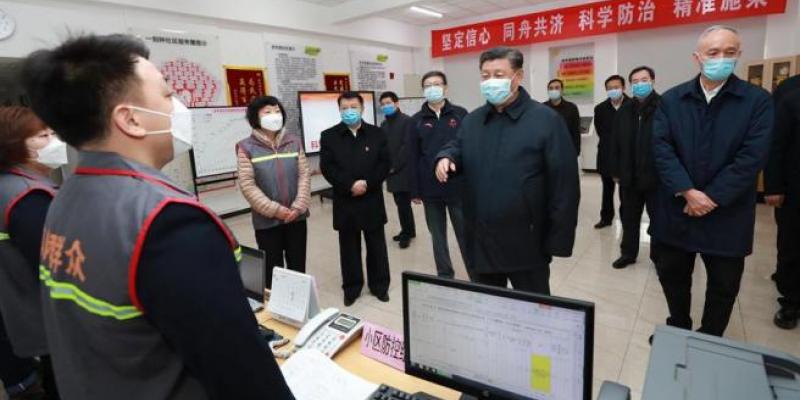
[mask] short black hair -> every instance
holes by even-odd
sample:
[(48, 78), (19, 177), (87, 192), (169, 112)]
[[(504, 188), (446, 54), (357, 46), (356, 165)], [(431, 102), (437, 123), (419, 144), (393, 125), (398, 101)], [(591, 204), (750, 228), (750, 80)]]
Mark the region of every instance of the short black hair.
[(122, 99), (131, 94), (134, 84), (142, 83), (136, 73), (137, 57), (149, 58), (149, 50), (142, 41), (130, 35), (113, 34), (109, 35), (85, 35), (70, 38), (55, 48), (35, 51), (25, 59), (21, 74), (22, 84), (30, 100), (31, 106), (38, 116), (66, 142), (75, 147), (103, 138), (107, 133), (111, 111)]
[(447, 78), (444, 72), (436, 70), (433, 70), (428, 72), (424, 74), (420, 82), (421, 86), (424, 86), (424, 82), (429, 78), (434, 77), (440, 77), (445, 85), (447, 85)]
[(632, 80), (632, 76), (637, 73), (641, 71), (647, 71), (650, 76), (651, 79), (655, 79), (655, 73), (653, 69), (651, 67), (647, 66), (641, 66), (634, 68), (629, 75), (629, 81)]
[(398, 103), (399, 99), (396, 93), (392, 91), (386, 91), (381, 94), (379, 98), (379, 102), (386, 98), (390, 98), (393, 102)]
[(266, 106), (278, 106), (282, 115), (285, 127), (287, 121), (287, 117), (285, 109), (281, 102), (275, 96), (262, 96), (252, 100), (247, 107), (246, 116), (249, 123), (252, 128), (255, 129), (261, 128), (259, 115), (259, 111)]
[(481, 68), (485, 62), (500, 59), (508, 59), (513, 70), (518, 70), (523, 67), (524, 59), (523, 55), (518, 49), (507, 47), (496, 47), (484, 52), (480, 55), (479, 68)]
[(549, 87), (552, 83), (557, 82), (560, 84), (562, 89), (564, 88), (564, 83), (561, 79), (555, 78), (556, 79), (552, 79), (548, 82), (547, 86), (549, 89)]
[(362, 96), (358, 92), (352, 91), (347, 91), (343, 93), (338, 97), (337, 101), (337, 105), (341, 106), (341, 101), (345, 99), (358, 99), (361, 106), (363, 107), (364, 103), (364, 100)]
[(626, 81), (625, 78), (619, 75), (612, 75), (605, 80), (604, 85), (606, 87), (607, 87), (608, 83), (612, 81), (617, 80), (621, 82), (623, 89), (626, 85)]

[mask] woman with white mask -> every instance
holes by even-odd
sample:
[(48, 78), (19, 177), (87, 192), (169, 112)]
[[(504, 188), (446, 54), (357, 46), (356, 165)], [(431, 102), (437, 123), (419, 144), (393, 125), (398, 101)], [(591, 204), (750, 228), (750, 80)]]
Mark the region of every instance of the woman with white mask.
[(251, 206), (256, 239), (259, 249), (265, 251), (268, 266), (265, 278), (267, 287), (271, 287), (273, 267), (285, 267), (304, 273), (306, 267), (307, 219), (310, 194), (310, 174), (300, 137), (291, 132), (285, 132), (286, 110), (277, 98), (270, 96), (253, 99), (247, 110), (247, 118), (253, 130), (251, 136), (237, 143), (239, 185), (244, 196)]
[[(54, 382), (42, 315), (41, 293), (39, 277), (39, 260), (44, 220), (57, 187), (49, 178), (51, 170), (67, 163), (66, 146), (28, 107), (0, 107), (0, 212), (4, 217), (0, 218), (0, 378), (4, 383), (6, 392), (13, 396), (41, 396), (44, 391), (47, 399), (58, 399), (58, 394)], [(44, 373), (41, 378), (37, 376), (34, 357), (40, 357)]]

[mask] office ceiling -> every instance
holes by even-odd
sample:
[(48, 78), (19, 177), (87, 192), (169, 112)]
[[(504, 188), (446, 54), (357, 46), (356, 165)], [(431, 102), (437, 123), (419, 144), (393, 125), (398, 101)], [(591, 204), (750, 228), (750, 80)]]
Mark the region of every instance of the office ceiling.
[[(401, 22), (420, 26), (457, 21), (465, 18), (478, 17), (485, 14), (537, 4), (552, 2), (552, 0), (432, 0), (412, 2), (403, 6), (397, 7), (395, 2), (379, 0), (373, 0), (374, 4), (385, 3), (387, 7), (370, 14)], [(335, 15), (337, 8), (349, 7), (360, 0), (302, 0), (302, 1), (330, 7)], [(443, 18), (436, 18), (413, 11), (409, 8), (413, 5), (443, 14)]]

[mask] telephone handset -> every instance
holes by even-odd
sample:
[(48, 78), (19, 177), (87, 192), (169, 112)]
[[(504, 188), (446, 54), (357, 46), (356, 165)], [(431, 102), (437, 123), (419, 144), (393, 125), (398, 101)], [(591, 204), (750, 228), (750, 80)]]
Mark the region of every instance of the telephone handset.
[(363, 323), (361, 319), (347, 314), (340, 313), (338, 309), (334, 308), (329, 308), (322, 311), (306, 323), (296, 336), (295, 341), (295, 349), (299, 350), (302, 348), (313, 348), (318, 350), (327, 356), (331, 357), (336, 354), (339, 350), (356, 338), (362, 329)]

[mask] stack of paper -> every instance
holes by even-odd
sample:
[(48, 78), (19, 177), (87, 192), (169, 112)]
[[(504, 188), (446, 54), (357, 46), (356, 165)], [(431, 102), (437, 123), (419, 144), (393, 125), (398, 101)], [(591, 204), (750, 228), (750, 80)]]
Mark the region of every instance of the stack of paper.
[(317, 350), (307, 349), (296, 353), (285, 362), (281, 368), (288, 385), (297, 400), (343, 400), (366, 399), (376, 390), (378, 386), (350, 373), (339, 366), (329, 358)]

